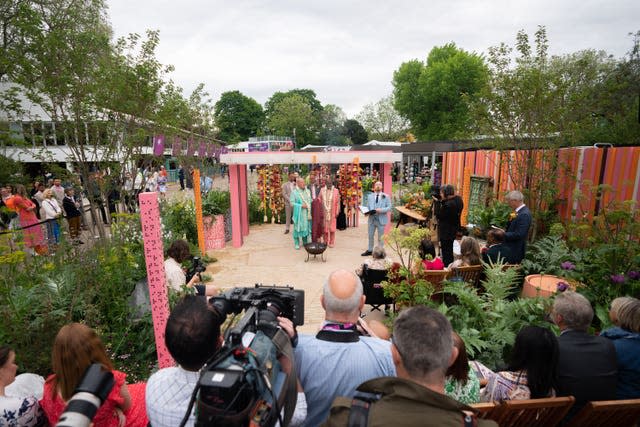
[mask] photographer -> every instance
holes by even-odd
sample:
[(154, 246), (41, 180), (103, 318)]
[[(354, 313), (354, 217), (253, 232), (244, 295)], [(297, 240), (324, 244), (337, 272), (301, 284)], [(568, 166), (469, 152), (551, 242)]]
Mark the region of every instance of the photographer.
[[(194, 389), (200, 378), (200, 368), (222, 347), (221, 325), (226, 319), (204, 299), (191, 295), (186, 295), (174, 307), (168, 319), (165, 332), (165, 342), (168, 350), (179, 366), (162, 369), (152, 375), (147, 382), (146, 395), (146, 407), (150, 424), (154, 427), (174, 427), (179, 425), (188, 407)], [(306, 403), (303, 393), (299, 388), (294, 416), (289, 425), (299, 425), (306, 416)], [(294, 327), (289, 319), (278, 317), (278, 323), (291, 337), (296, 335)], [(187, 421), (186, 426), (193, 426), (196, 418), (193, 412)]]
[(200, 272), (201, 268), (196, 268), (195, 272), (188, 282), (186, 273), (181, 264), (192, 257), (187, 242), (183, 240), (175, 240), (167, 251), (167, 258), (164, 262), (164, 266), (167, 286), (171, 289), (178, 291), (182, 290), (182, 287), (186, 285), (189, 288), (195, 288), (198, 295), (215, 296), (218, 292), (216, 285), (198, 283), (201, 281)]

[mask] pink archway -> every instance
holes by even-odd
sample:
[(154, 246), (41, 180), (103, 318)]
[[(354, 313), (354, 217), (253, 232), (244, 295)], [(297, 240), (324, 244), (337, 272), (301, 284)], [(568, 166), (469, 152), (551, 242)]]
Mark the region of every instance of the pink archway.
[[(381, 174), (384, 192), (390, 195), (392, 190), (391, 171), (392, 163), (402, 161), (402, 154), (389, 151), (343, 151), (339, 152), (237, 152), (222, 154), (219, 161), (229, 166), (230, 193), (232, 221), (232, 246), (237, 247), (243, 246), (243, 237), (249, 234), (247, 179), (247, 165), (254, 164), (345, 164), (352, 163), (356, 160), (360, 163), (380, 163), (382, 167)], [(387, 229), (392, 225), (388, 222)]]

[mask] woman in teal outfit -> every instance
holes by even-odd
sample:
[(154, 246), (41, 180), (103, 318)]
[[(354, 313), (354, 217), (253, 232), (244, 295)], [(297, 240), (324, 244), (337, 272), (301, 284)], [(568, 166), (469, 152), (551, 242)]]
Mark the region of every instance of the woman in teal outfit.
[(293, 236), (294, 244), (296, 249), (300, 249), (300, 239), (302, 240), (302, 244), (306, 244), (311, 231), (311, 196), (310, 191), (306, 188), (304, 178), (297, 178), (296, 183), (297, 187), (292, 191), (290, 198), (291, 205), (293, 209), (292, 219), (293, 225)]

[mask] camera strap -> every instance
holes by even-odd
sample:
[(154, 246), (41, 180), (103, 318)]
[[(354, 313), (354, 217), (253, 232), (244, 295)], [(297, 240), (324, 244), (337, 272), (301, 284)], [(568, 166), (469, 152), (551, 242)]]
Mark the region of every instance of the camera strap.
[(316, 335), (316, 339), (332, 342), (347, 343), (358, 342), (360, 334), (358, 333), (356, 324), (326, 323)]

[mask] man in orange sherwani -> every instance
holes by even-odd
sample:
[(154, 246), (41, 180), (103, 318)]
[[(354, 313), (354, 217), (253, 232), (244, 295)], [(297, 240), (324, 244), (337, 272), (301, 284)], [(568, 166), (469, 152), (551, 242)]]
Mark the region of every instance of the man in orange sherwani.
[(327, 177), (325, 185), (320, 191), (320, 198), (324, 212), (324, 241), (329, 247), (333, 247), (335, 244), (336, 220), (339, 213), (340, 201), (340, 196), (338, 190), (333, 185), (332, 177)]

